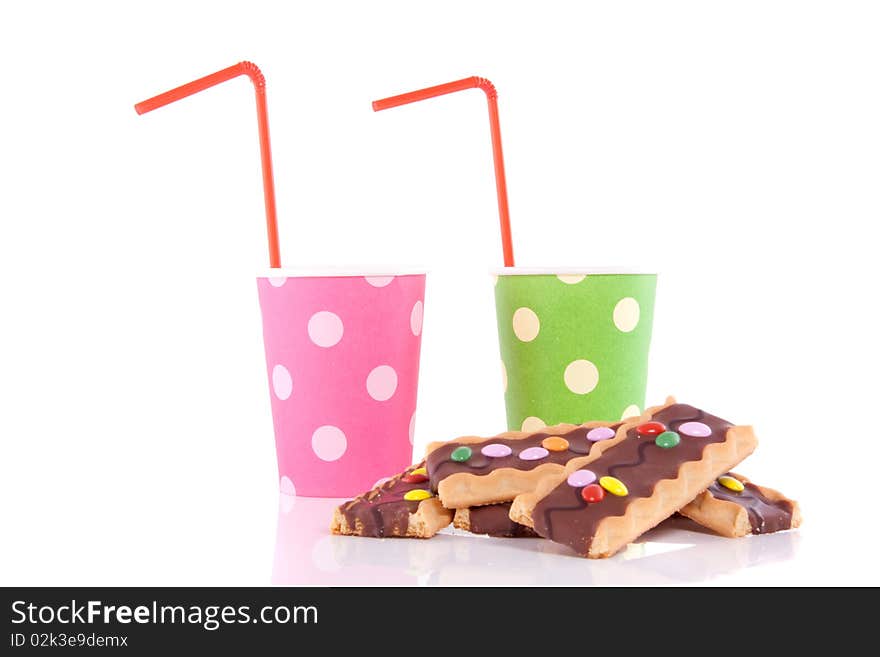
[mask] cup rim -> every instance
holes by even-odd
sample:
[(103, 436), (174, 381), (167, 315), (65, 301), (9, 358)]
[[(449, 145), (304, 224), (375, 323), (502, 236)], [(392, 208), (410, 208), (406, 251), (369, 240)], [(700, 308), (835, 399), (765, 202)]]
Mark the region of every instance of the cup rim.
[(551, 275), (657, 275), (657, 271), (650, 268), (635, 266), (617, 266), (581, 267), (570, 266), (562, 267), (516, 267), (502, 267), (491, 270), (491, 274), (497, 276)]
[(260, 270), (257, 275), (258, 278), (349, 278), (424, 275), (428, 273), (426, 268), (410, 266), (369, 266), (341, 266), (274, 268)]

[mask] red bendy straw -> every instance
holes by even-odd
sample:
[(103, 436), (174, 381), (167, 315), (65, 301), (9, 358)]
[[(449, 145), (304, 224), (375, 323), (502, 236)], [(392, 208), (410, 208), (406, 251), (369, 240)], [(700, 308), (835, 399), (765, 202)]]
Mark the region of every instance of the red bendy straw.
[(487, 79), (479, 77), (471, 77), (375, 101), (371, 104), (375, 112), (442, 95), (473, 88), (483, 89), (487, 97), (499, 213), (504, 265), (508, 267), (514, 266), (514, 259), (511, 235), (509, 212), (497, 101), (497, 92), (493, 84)]
[(244, 61), (227, 68), (178, 87), (136, 104), (135, 109), (139, 115), (146, 113), (241, 75), (247, 75), (251, 80), (255, 88), (257, 115), (260, 145), (270, 262), (270, 268), (280, 268), (280, 264), (274, 183), (268, 122), (265, 79), (259, 68), (252, 62)]

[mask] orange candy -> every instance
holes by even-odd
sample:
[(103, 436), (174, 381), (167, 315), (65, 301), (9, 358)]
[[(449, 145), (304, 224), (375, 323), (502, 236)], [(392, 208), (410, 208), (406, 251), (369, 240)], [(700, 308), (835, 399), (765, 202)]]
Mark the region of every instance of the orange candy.
[(543, 447), (549, 451), (566, 451), (569, 447), (569, 443), (566, 439), (559, 436), (551, 436), (544, 439), (541, 443)]

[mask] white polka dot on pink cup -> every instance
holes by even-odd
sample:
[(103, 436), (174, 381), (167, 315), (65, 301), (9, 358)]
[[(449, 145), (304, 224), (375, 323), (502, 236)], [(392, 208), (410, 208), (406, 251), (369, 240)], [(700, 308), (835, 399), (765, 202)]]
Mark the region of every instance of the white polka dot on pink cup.
[(371, 370), (366, 380), (366, 387), (369, 394), (375, 401), (386, 401), (392, 397), (396, 391), (398, 379), (397, 374), (393, 367), (386, 365), (380, 365)]
[(366, 276), (365, 278), (366, 282), (374, 287), (384, 287), (390, 284), (394, 280), (394, 276)]
[(345, 454), (348, 444), (347, 438), (342, 430), (335, 426), (331, 425), (324, 425), (316, 429), (312, 435), (312, 448), (315, 454), (323, 461), (335, 461), (341, 458)]
[(292, 496), (296, 496), (296, 488), (293, 482), (290, 478), (286, 476), (282, 476), (280, 480), (280, 491), (283, 495)]
[(322, 310), (312, 315), (309, 319), (307, 328), (309, 337), (312, 342), (319, 347), (328, 348), (334, 346), (342, 339), (344, 332), (344, 325), (341, 318), (335, 313), (330, 311)]
[(288, 399), (291, 395), (293, 386), (292, 377), (288, 369), (284, 365), (278, 364), (272, 368), (272, 387), (277, 398), (282, 401)]
[(418, 381), (421, 323), (425, 281), (425, 274), (393, 271), (377, 273), (302, 273), (291, 270), (274, 270), (268, 275), (257, 278), (279, 473), (279, 487), (289, 494), (294, 481), (296, 494), (303, 497), (350, 497), (369, 489), (381, 478), (412, 464), (412, 445)]
[(423, 302), (419, 299), (413, 306), (410, 316), (410, 325), (412, 333), (417, 336), (421, 334), (423, 321)]

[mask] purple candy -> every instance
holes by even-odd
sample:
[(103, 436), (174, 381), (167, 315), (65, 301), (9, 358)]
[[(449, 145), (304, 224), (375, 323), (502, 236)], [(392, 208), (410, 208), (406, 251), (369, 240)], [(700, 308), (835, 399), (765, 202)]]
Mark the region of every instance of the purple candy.
[(702, 438), (710, 436), (712, 432), (711, 428), (704, 423), (692, 421), (690, 422), (685, 422), (678, 427), (678, 433), (693, 437), (698, 437)]
[(578, 488), (586, 486), (596, 481), (596, 474), (589, 470), (583, 469), (574, 472), (567, 477), (567, 482), (570, 486)]
[(506, 445), (496, 443), (484, 446), (481, 450), (481, 453), (485, 456), (492, 458), (499, 458), (508, 456), (512, 453), (512, 449)]
[(590, 430), (586, 436), (587, 440), (595, 442), (606, 440), (612, 438), (616, 435), (614, 430), (609, 427), (598, 427)]
[(518, 454), (519, 458), (523, 460), (530, 461), (543, 459), (549, 455), (549, 451), (542, 447), (529, 447)]

